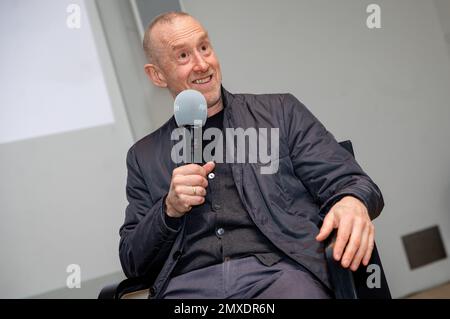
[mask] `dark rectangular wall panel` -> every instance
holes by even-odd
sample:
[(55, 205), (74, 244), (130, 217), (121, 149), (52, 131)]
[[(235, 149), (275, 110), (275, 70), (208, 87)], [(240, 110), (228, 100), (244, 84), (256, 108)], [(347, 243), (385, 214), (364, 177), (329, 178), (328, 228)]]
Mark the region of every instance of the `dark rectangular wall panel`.
[(433, 227), (403, 236), (402, 239), (403, 243), (409, 263), (411, 270), (446, 258), (447, 256), (438, 225)]

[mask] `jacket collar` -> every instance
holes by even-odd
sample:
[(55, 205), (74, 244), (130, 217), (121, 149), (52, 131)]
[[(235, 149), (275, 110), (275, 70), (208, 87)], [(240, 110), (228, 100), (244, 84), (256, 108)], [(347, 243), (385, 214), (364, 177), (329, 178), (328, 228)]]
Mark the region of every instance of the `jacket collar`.
[(221, 93), (224, 110), (226, 108), (233, 103), (234, 97), (235, 99), (234, 95), (229, 92), (222, 86), (221, 87)]
[(222, 86), (221, 85), (222, 103), (223, 101), (224, 113), (224, 127), (235, 127), (233, 126), (237, 124), (235, 116), (236, 110), (236, 109), (239, 99), (233, 94), (229, 92)]

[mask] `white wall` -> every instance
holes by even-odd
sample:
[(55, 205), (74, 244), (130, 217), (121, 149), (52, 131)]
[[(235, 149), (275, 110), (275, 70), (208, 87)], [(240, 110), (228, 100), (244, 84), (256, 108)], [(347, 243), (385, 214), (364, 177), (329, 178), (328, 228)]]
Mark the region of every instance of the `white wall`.
[[(48, 99), (56, 97), (72, 105), (77, 101), (80, 105), (71, 109), (80, 119), (91, 119), (93, 110), (98, 109), (98, 88), (87, 79), (77, 77), (73, 67), (84, 70), (108, 91), (106, 108), (111, 112), (114, 121), (97, 121), (85, 126), (74, 127), (70, 132), (63, 132), (65, 127), (45, 136), (37, 134), (32, 138), (0, 145), (0, 255), (0, 298), (23, 298), (66, 287), (66, 267), (70, 264), (80, 264), (82, 284), (88, 280), (121, 271), (118, 256), (119, 228), (124, 219), (126, 170), (125, 160), (126, 152), (133, 142), (122, 99), (94, 3), (90, 1), (49, 0), (36, 2), (28, 0), (10, 1), (11, 7), (6, 11), (1, 11), (0, 16), (11, 15), (14, 22), (28, 20), (26, 16), (19, 18), (18, 7), (31, 4), (36, 5), (25, 13), (37, 21), (29, 34), (34, 41), (15, 43), (20, 49), (16, 57), (22, 57), (29, 68), (17, 70), (19, 74), (9, 84), (16, 88), (21, 88), (41, 116), (46, 109)], [(73, 2), (82, 6), (82, 34), (76, 42), (63, 41), (72, 35), (66, 28), (67, 6)], [(72, 45), (72, 65), (66, 67), (57, 63), (47, 63), (42, 71), (43, 61), (55, 54), (54, 62), (66, 45)], [(59, 29), (52, 39), (46, 39), (44, 34), (39, 38), (40, 33), (45, 31), (44, 26), (50, 24)], [(41, 100), (28, 86), (34, 84), (26, 81), (30, 78), (45, 91)], [(1, 39), (18, 31), (13, 24), (0, 28)], [(87, 91), (72, 92), (59, 88), (63, 83), (69, 83), (68, 89), (85, 86)], [(18, 63), (14, 56), (9, 56), (0, 63)], [(1, 78), (0, 85), (4, 88), (13, 78)], [(23, 119), (32, 121), (31, 113), (23, 112)], [(48, 121), (51, 117), (43, 116), (33, 120)], [(26, 45), (41, 40), (41, 46)], [(51, 80), (51, 74), (58, 74), (58, 78)], [(64, 118), (59, 118), (57, 124), (64, 122)], [(87, 43), (96, 47), (83, 47)], [(57, 34), (61, 35), (65, 39), (59, 39)]]
[(2, 92), (0, 99), (0, 144), (36, 137), (115, 123), (107, 93), (88, 19), (80, 19), (87, 13), (80, 11), (79, 28), (69, 28), (64, 18), (68, 2), (58, 2), (47, 0), (41, 1), (38, 7), (33, 1), (23, 1), (5, 0), (0, 3), (0, 30), (2, 30), (2, 49), (0, 53), (0, 83), (2, 83)]
[[(450, 261), (446, 259), (410, 272), (400, 236), (435, 224), (439, 225), (448, 252), (450, 240), (450, 151), (448, 144), (450, 137), (450, 60), (434, 3), (420, 0), (374, 1), (346, 0), (286, 1), (250, 0), (242, 1), (182, 0), (182, 8), (199, 19), (208, 30), (221, 62), (225, 88), (234, 92), (291, 92), (307, 105), (339, 140), (349, 139), (353, 141), (358, 161), (380, 187), (385, 197), (386, 206), (381, 216), (375, 223), (377, 227), (377, 242), (393, 296), (397, 297), (450, 280)], [(370, 31), (365, 24), (367, 16), (366, 7), (371, 3), (378, 3), (382, 10), (382, 29)]]

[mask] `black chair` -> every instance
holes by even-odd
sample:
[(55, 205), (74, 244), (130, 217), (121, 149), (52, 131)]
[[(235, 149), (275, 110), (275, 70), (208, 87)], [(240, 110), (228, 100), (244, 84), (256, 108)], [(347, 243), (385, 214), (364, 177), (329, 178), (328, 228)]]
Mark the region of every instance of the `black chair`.
[[(334, 291), (336, 299), (392, 299), (376, 245), (374, 247), (371, 258), (367, 266), (361, 265), (355, 273), (350, 270), (342, 267), (333, 257), (333, 249), (336, 239), (337, 231), (335, 230), (326, 244), (325, 252), (329, 275)], [(350, 140), (338, 143), (354, 156), (353, 146)]]
[[(377, 249), (375, 245), (369, 264), (366, 267), (361, 264), (356, 273), (341, 266), (340, 262), (335, 261), (333, 257), (333, 249), (336, 239), (337, 232), (335, 230), (330, 237), (326, 244), (325, 253), (330, 279), (336, 299), (391, 299), (391, 295)], [(97, 298), (102, 299), (120, 299), (127, 294), (143, 290), (150, 289), (151, 283), (141, 278), (130, 278), (117, 283), (104, 287)], [(338, 143), (354, 156), (351, 140)]]

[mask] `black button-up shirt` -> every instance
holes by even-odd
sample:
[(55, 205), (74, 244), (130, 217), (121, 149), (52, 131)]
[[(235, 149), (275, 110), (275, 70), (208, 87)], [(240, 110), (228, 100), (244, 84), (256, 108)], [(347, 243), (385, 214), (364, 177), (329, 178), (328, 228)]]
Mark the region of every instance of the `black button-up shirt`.
[[(255, 256), (264, 264), (270, 266), (282, 259), (283, 253), (270, 242), (255, 225), (242, 203), (238, 194), (233, 177), (230, 164), (224, 163), (216, 163), (214, 170), (207, 176), (208, 182), (206, 199), (204, 204), (195, 207), (182, 218), (186, 218), (186, 240), (184, 251), (172, 273), (173, 277), (197, 269), (220, 263), (231, 258), (239, 258), (251, 255)], [(223, 130), (223, 110), (208, 118), (203, 130), (213, 127)], [(177, 228), (179, 221), (175, 218), (165, 217), (169, 226)], [(210, 143), (217, 143), (217, 140), (204, 140), (203, 147)], [(221, 134), (224, 138), (223, 147), (226, 145), (225, 134)]]

